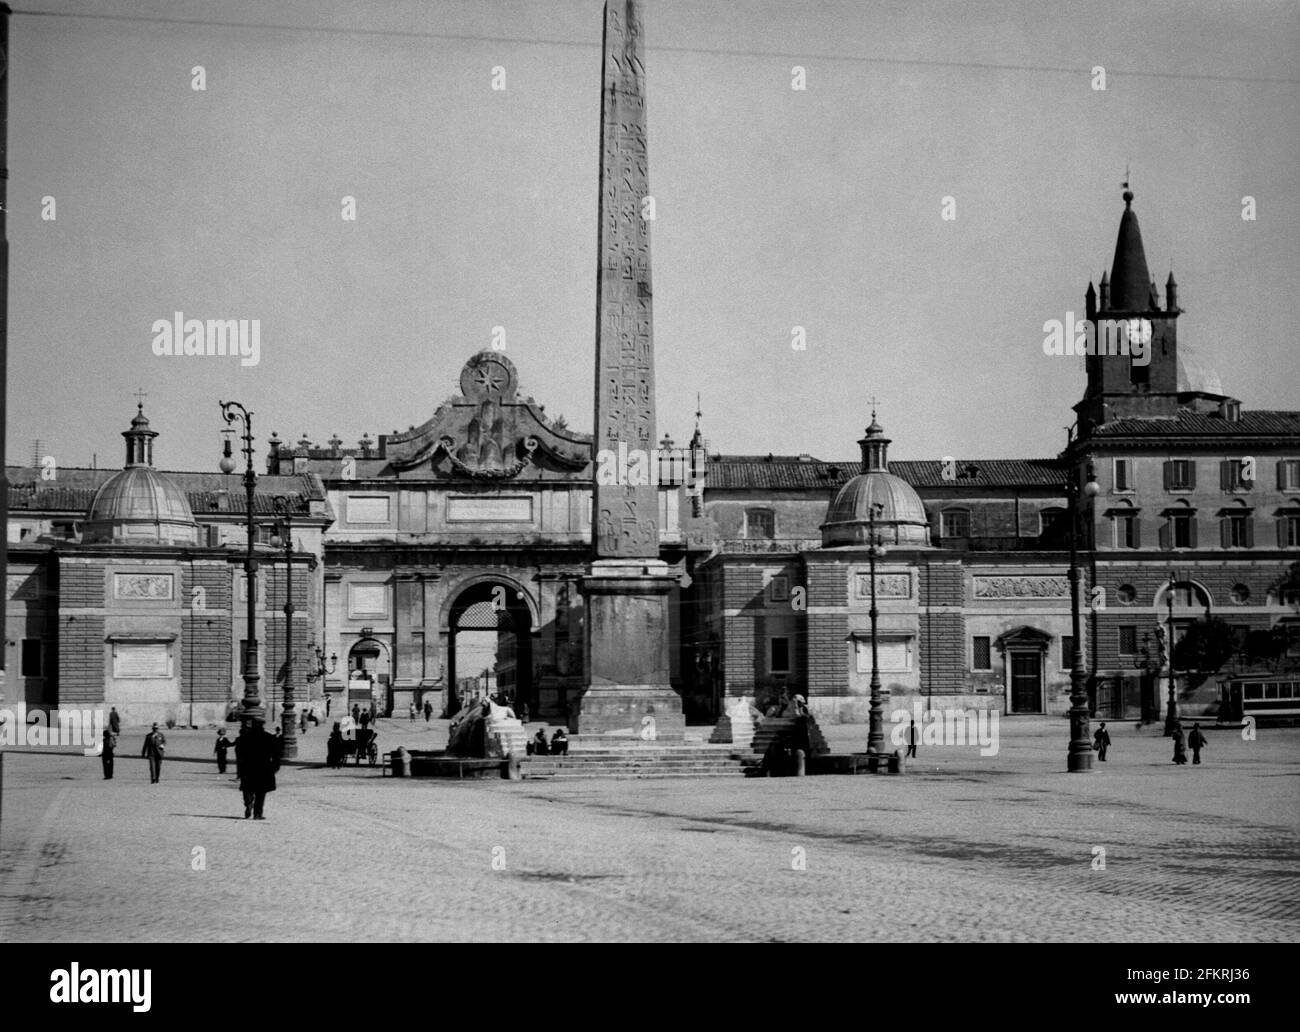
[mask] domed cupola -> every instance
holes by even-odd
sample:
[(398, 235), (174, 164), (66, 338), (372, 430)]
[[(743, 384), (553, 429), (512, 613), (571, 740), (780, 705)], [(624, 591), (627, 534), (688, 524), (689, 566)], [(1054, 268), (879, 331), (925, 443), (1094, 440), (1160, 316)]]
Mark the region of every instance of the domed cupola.
[(97, 491), (88, 511), (82, 534), (82, 543), (196, 544), (198, 537), (198, 528), (184, 493), (172, 479), (152, 467), (152, 444), (156, 436), (143, 412), (141, 403), (128, 431), (122, 432), (126, 442), (126, 467), (108, 479)]
[(929, 547), (929, 523), (923, 504), (913, 488), (903, 480), (888, 471), (887, 450), (890, 440), (885, 437), (873, 410), (871, 423), (859, 443), (862, 454), (862, 472), (842, 486), (829, 505), (826, 520), (821, 526), (823, 547), (865, 546), (870, 543), (871, 514), (875, 513), (874, 525), (876, 533), (884, 543), (914, 547)]

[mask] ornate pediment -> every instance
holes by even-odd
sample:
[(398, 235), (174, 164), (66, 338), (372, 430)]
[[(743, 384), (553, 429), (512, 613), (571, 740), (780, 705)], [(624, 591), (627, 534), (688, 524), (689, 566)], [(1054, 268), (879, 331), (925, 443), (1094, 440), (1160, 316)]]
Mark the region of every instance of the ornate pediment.
[(1052, 640), (1051, 634), (1030, 626), (1023, 625), (1003, 633), (997, 638), (995, 644), (1003, 651), (1009, 647), (1030, 647), (1042, 649), (1048, 648)]
[(394, 470), (409, 470), (427, 462), (444, 475), (477, 479), (510, 479), (532, 466), (564, 473), (580, 473), (592, 462), (592, 437), (569, 430), (562, 422), (551, 421), (531, 397), (519, 398), (517, 373), (512, 361), (502, 353), (486, 349), (470, 358), (460, 374), (460, 396), (450, 398), (439, 407), (432, 418), (420, 427), (387, 439), (387, 456)]

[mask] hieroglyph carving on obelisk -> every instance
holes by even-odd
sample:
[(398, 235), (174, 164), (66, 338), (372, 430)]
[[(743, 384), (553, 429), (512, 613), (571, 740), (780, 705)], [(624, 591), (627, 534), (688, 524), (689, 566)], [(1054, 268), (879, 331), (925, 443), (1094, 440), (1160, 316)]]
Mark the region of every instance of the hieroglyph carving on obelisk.
[(649, 228), (642, 206), (648, 195), (648, 180), (642, 27), (635, 0), (606, 0), (603, 51), (596, 368), (595, 373), (595, 448), (597, 464), (617, 474), (599, 478), (594, 486), (593, 529), (595, 558), (659, 558), (657, 487), (650, 484), (649, 456), (655, 445), (654, 380)]

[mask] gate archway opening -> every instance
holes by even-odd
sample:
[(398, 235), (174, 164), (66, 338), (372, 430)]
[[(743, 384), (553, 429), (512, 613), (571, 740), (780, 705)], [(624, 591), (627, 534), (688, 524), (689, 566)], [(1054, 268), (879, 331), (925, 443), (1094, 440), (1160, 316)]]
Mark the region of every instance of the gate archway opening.
[(531, 612), (521, 591), (509, 583), (486, 581), (469, 586), (457, 597), (450, 610), (448, 621), (448, 650), (449, 716), (470, 702), (488, 696), (515, 708), (517, 715), (526, 705), (531, 715), (537, 712), (536, 687), (533, 680), (532, 642), (534, 631)]

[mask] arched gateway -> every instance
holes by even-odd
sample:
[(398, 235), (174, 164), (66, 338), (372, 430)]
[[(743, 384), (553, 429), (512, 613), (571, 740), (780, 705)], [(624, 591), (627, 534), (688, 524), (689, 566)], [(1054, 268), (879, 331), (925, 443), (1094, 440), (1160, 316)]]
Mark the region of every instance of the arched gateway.
[(503, 698), (518, 711), (526, 705), (533, 714), (537, 712), (537, 696), (533, 673), (533, 641), (536, 625), (528, 596), (521, 588), (506, 581), (487, 579), (470, 585), (455, 595), (448, 612), (447, 627), (448, 715), (453, 714), (470, 699), (486, 694)]

